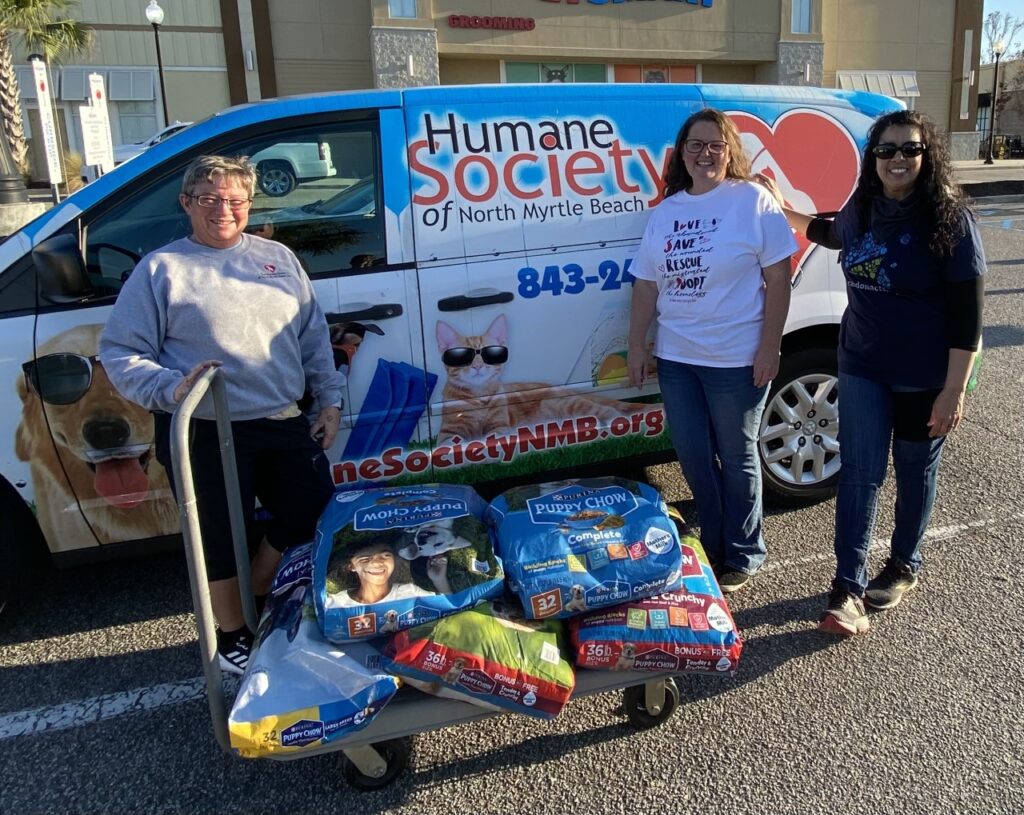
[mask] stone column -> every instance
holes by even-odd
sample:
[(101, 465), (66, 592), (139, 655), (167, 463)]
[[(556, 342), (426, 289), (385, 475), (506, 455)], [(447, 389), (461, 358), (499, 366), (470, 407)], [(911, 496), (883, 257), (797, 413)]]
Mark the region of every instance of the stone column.
[(436, 30), (407, 27), (375, 27), (371, 29), (370, 42), (375, 88), (396, 88), (439, 84), (439, 71)]
[(824, 44), (820, 42), (808, 41), (779, 41), (778, 46), (777, 75), (773, 82), (783, 85), (811, 86), (820, 87), (823, 81)]

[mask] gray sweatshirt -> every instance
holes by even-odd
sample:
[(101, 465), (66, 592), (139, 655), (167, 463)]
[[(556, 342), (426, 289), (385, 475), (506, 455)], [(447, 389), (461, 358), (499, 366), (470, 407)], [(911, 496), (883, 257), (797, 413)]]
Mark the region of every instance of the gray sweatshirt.
[[(109, 378), (122, 396), (150, 410), (173, 412), (177, 405), (172, 394), (186, 373), (205, 360), (221, 360), (232, 420), (246, 420), (269, 417), (294, 406), (308, 384), (318, 406), (330, 406), (341, 402), (341, 377), (335, 369), (325, 316), (315, 299), (311, 283), (293, 253), (278, 243), (243, 233), (239, 244), (229, 249), (214, 249), (185, 237), (144, 256), (123, 286), (100, 338), (99, 355)], [(204, 399), (195, 416), (213, 419), (212, 400)]]

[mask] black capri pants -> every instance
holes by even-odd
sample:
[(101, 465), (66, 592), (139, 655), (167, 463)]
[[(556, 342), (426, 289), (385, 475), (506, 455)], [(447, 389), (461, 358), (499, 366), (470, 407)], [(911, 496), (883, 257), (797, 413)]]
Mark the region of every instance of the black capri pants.
[[(231, 422), (243, 511), (246, 519), (246, 537), (252, 544), (256, 497), (271, 516), (266, 525), (266, 536), (270, 545), (279, 552), (311, 540), (319, 517), (334, 492), (328, 460), (322, 448), (309, 436), (309, 424), (303, 416), (287, 419), (263, 419)], [(200, 526), (204, 544), (208, 577), (212, 581), (237, 577), (216, 421), (195, 419), (190, 429), (189, 442)], [(170, 440), (171, 414), (155, 413), (155, 456), (170, 475), (172, 471)], [(177, 499), (175, 480), (171, 478), (171, 485)]]

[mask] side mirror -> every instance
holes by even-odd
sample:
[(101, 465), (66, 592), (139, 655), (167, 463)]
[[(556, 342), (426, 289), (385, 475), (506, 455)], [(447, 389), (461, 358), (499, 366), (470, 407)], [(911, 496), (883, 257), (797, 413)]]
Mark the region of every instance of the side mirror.
[(87, 299), (95, 293), (86, 271), (85, 262), (74, 236), (69, 234), (55, 235), (45, 240), (32, 250), (33, 261), (37, 270), (38, 291), (41, 301), (52, 304), (64, 304)]

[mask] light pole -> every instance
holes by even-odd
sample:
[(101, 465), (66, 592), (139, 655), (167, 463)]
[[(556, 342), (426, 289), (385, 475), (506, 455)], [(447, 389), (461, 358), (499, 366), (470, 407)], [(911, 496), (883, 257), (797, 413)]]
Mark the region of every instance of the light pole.
[(996, 107), (997, 87), (999, 60), (1006, 47), (1002, 40), (998, 40), (993, 44), (992, 48), (995, 58), (992, 92), (990, 102), (990, 134), (988, 144), (987, 155), (984, 163), (989, 165), (993, 164), (993, 150), (996, 120)]
[(154, 32), (159, 79), (164, 120), (164, 126), (170, 124), (165, 86), (163, 64), (160, 44), (159, 29), (164, 19), (164, 12), (156, 0), (151, 0), (145, 10), (147, 21), (152, 25)]

